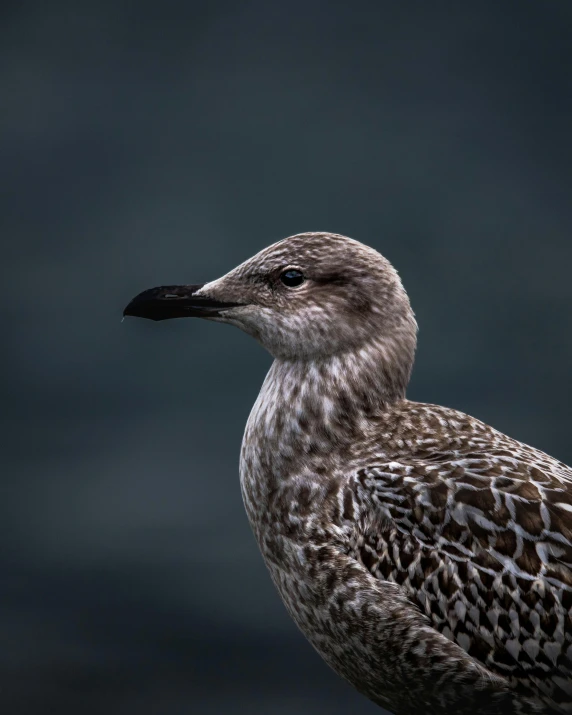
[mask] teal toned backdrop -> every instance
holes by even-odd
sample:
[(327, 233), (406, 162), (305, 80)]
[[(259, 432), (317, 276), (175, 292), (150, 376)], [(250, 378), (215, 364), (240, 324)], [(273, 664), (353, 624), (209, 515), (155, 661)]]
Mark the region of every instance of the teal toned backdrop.
[(330, 672), (292, 624), (273, 590), (242, 510), (237, 471), (241, 432), (270, 360), (257, 344), (233, 328), (202, 322), (120, 322), (122, 307), (139, 290), (162, 283), (201, 282), (218, 276), (269, 243), (302, 230), (342, 232), (377, 247), (402, 274), (420, 324), (420, 345), (409, 397), (460, 408), (571, 463), (572, 153), (572, 4), (565, 0), (444, 3), (436, 2), (121, 2), (4, 2), (1, 12), (0, 223), (2, 242), (2, 467), (0, 477), (0, 710), (8, 715), (188, 715), (372, 715), (379, 711)]

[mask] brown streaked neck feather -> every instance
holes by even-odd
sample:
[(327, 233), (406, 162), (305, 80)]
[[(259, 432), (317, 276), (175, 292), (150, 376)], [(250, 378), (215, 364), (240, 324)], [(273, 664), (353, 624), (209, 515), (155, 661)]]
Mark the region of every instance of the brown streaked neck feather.
[(301, 471), (318, 474), (328, 468), (328, 455), (344, 452), (349, 456), (353, 445), (367, 429), (372, 419), (391, 406), (403, 400), (412, 365), (415, 346), (414, 333), (409, 333), (409, 341), (372, 340), (359, 349), (312, 360), (275, 360), (268, 373), (248, 421), (244, 443), (256, 448), (257, 474), (263, 472), (268, 482), (281, 479)]

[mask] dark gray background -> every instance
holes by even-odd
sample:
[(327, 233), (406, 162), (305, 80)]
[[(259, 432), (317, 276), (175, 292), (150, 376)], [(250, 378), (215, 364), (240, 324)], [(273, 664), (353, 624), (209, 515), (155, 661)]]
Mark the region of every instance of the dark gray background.
[(2, 291), (3, 462), (1, 492), (0, 710), (9, 714), (162, 715), (186, 714), (357, 715), (380, 712), (327, 669), (289, 620), (268, 579), (242, 509), (236, 468), (243, 427), (270, 360), (258, 345), (231, 327), (199, 322), (120, 321), (121, 308), (139, 290), (162, 283), (197, 282), (217, 277), (270, 242), (299, 231), (328, 230), (347, 234), (378, 248), (396, 264), (410, 293), (420, 325), (420, 346), (409, 397), (455, 406), (570, 463), (571, 260), (572, 6), (569, 1), (459, 2), (134, 2), (3, 2), (0, 28)]

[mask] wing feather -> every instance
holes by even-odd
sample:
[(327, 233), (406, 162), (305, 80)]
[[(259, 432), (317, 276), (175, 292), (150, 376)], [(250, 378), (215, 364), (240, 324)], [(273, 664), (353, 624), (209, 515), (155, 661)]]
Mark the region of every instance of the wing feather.
[(408, 443), (404, 454), (393, 454), (385, 461), (372, 458), (371, 464), (358, 470), (350, 485), (354, 499), (364, 508), (354, 555), (377, 578), (397, 583), (430, 619), (434, 628), (456, 643), (488, 669), (508, 679), (516, 687), (531, 691), (561, 712), (572, 712), (572, 472), (567, 466), (540, 452), (491, 429), (484, 439), (479, 428), (454, 435), (454, 443), (431, 450), (412, 451)]

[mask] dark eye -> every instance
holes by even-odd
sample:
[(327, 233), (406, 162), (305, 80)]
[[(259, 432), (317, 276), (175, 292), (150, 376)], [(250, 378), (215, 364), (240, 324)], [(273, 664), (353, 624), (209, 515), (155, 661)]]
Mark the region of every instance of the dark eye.
[(304, 282), (305, 278), (302, 272), (294, 269), (290, 269), (285, 271), (280, 275), (280, 279), (286, 286), (291, 287), (295, 287), (300, 285)]

